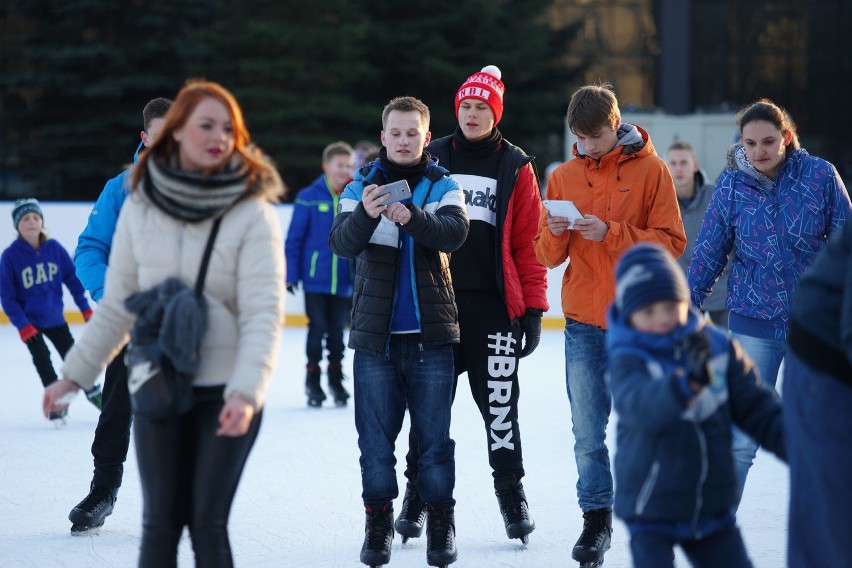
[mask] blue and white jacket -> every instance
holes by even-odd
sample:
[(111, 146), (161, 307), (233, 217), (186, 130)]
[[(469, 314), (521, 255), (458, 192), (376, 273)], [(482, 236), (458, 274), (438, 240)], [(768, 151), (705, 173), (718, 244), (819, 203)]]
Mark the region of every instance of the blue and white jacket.
[(69, 290), (76, 304), (82, 313), (88, 312), (90, 308), (82, 285), (75, 274), (75, 268), (68, 253), (57, 240), (47, 239), (37, 250), (21, 238), (17, 238), (3, 253), (0, 259), (0, 298), (4, 312), (19, 331), (30, 324), (40, 330), (65, 325), (66, 321), (63, 312), (63, 282)]
[(339, 196), (327, 184), (325, 175), (321, 175), (310, 185), (299, 191), (296, 198), (285, 244), (287, 266), (286, 279), (288, 283), (302, 283), (303, 292), (351, 297), (353, 292), (354, 268), (352, 260), (333, 255), (328, 243), (329, 236), (338, 207)]
[[(131, 166), (107, 182), (90, 213), (86, 227), (79, 236), (74, 258), (78, 277), (94, 301), (99, 302), (102, 296), (108, 261), (119, 214), (129, 190)], [(144, 147), (141, 142), (134, 155), (134, 164), (137, 160), (138, 154)]]
[(729, 151), (728, 166), (718, 179), (694, 247), (688, 271), (688, 279), (694, 305), (700, 307), (724, 268), (735, 246), (726, 302), (730, 313), (729, 330), (767, 339), (786, 339), (789, 321), (790, 300), (800, 277), (811, 265), (819, 251), (833, 232), (843, 225), (850, 212), (850, 199), (842, 180), (833, 165), (822, 159), (811, 156), (803, 149), (796, 150), (787, 158), (774, 181), (760, 173), (749, 163), (743, 145), (737, 144)]
[[(730, 514), (737, 490), (732, 452), (731, 426), (735, 424), (778, 456), (785, 459), (781, 406), (776, 393), (760, 384), (754, 366), (738, 343), (705, 321), (694, 308), (690, 308), (687, 323), (664, 335), (639, 332), (628, 323), (613, 304), (608, 313), (608, 336), (610, 385), (618, 418), (615, 464), (615, 513), (627, 523), (631, 531), (648, 530), (662, 531), (678, 538), (697, 538), (715, 531), (733, 520)], [(687, 384), (687, 360), (680, 346), (686, 337), (697, 332), (707, 332), (710, 342), (712, 379), (708, 386), (696, 394)]]
[(361, 202), (364, 187), (374, 183), (384, 183), (384, 179), (373, 179), (381, 172), (377, 162), (362, 167), (343, 191), (329, 240), (332, 251), (343, 258), (357, 258), (349, 348), (368, 351), (385, 358), (389, 357), (390, 336), (394, 319), (402, 314), (405, 320), (412, 310), (424, 345), (443, 345), (458, 342), (460, 337), (457, 313), (450, 271), (450, 254), (464, 243), (469, 227), (463, 192), (459, 184), (442, 168), (432, 161), (427, 167), (424, 175), (412, 190), (411, 202), (408, 207), (412, 215), (411, 220), (401, 227), (381, 215), (374, 220), (367, 214)]

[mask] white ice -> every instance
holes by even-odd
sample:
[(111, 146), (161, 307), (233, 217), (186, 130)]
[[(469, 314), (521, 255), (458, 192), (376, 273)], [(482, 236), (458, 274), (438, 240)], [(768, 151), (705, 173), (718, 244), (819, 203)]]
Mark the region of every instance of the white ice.
[[(307, 409), (303, 393), (304, 329), (286, 327), (279, 366), (271, 386), (260, 435), (245, 470), (230, 518), (230, 539), (237, 567), (358, 567), (364, 520), (353, 407)], [(141, 493), (132, 443), (115, 511), (96, 535), (71, 537), (68, 511), (87, 493), (92, 467), (90, 448), (98, 413), (80, 394), (71, 406), (66, 429), (56, 430), (40, 413), (42, 386), (13, 326), (0, 326), (3, 395), (0, 399), (0, 567), (135, 567), (138, 554), (141, 526)], [(453, 414), (452, 435), (456, 442), (456, 514), (459, 560), (454, 566), (470, 568), (575, 566), (569, 552), (583, 525), (575, 494), (576, 475), (569, 407), (564, 385), (562, 332), (545, 330), (539, 350), (522, 362), (520, 414), (526, 473), (524, 483), (536, 529), (527, 547), (506, 538), (493, 490), (486, 454), (485, 430), (462, 376)], [(761, 450), (749, 478), (738, 518), (752, 559), (756, 567), (775, 568), (785, 565), (788, 471), (784, 464)], [(390, 567), (425, 567), (425, 536), (402, 545), (398, 536), (394, 541)], [(606, 567), (630, 567), (628, 537), (624, 525), (616, 521), (611, 550), (606, 554)], [(195, 565), (187, 533), (180, 543), (179, 566)], [(610, 451), (614, 450), (615, 415), (609, 427)], [(398, 461), (403, 462), (405, 443), (397, 448)], [(398, 466), (399, 486), (404, 489), (404, 479)], [(689, 565), (678, 552), (678, 566)], [(351, 377), (351, 353), (345, 361)], [(83, 327), (71, 326), (76, 336)], [(394, 504), (399, 511), (401, 496)]]

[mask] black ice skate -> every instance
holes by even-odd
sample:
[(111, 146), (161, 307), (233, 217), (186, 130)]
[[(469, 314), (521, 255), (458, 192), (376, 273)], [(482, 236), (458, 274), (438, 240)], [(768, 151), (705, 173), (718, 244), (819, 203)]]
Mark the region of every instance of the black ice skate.
[(603, 565), (604, 553), (610, 548), (612, 529), (612, 510), (608, 508), (603, 508), (588, 511), (584, 513), (584, 528), (572, 551), (572, 558), (580, 563), (580, 568), (595, 568)]
[(328, 384), (332, 394), (333, 399), (336, 405), (340, 407), (345, 407), (350, 396), (342, 383), (345, 378), (340, 363), (329, 363), (327, 370), (328, 378)]
[(407, 542), (409, 538), (418, 538), (421, 536), (426, 519), (426, 506), (420, 497), (416, 483), (407, 482), (401, 511), (395, 523), (394, 527), (397, 533), (401, 534), (403, 544)]
[(454, 512), (454, 506), (437, 506), (427, 505), (427, 565), (444, 568), (457, 560), (458, 555), (456, 546)]
[(387, 564), (390, 560), (392, 540), (394, 535), (393, 522), (393, 511), (392, 502), (389, 501), (380, 507), (365, 505), (366, 512), (365, 529), (365, 539), (360, 554), (360, 562), (374, 568)]
[(90, 489), (90, 493), (76, 506), (70, 512), (68, 518), (72, 523), (71, 534), (80, 534), (102, 526), (106, 517), (112, 513), (116, 499), (118, 488), (107, 489), (99, 487), (92, 483)]
[(307, 367), (305, 388), (305, 392), (308, 398), (307, 402), (309, 407), (320, 407), (323, 401), (327, 398), (320, 385), (320, 377), (321, 371), (318, 365), (308, 364)]
[(523, 544), (529, 544), (529, 534), (535, 530), (535, 523), (529, 514), (528, 506), (523, 487), (520, 482), (511, 481), (506, 485), (495, 490), (499, 506), (504, 522), (507, 536), (511, 539), (520, 539)]

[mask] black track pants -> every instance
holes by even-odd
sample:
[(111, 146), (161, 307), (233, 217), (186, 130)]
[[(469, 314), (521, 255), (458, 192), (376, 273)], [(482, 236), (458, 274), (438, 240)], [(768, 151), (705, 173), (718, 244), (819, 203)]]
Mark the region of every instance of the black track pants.
[[(466, 371), (471, 392), (484, 421), (489, 460), (493, 473), (495, 486), (507, 481), (518, 480), (524, 476), (520, 431), (518, 423), (518, 409), (519, 391), (518, 368), (521, 334), (519, 325), (511, 326), (504, 303), (496, 292), (456, 293), (462, 342), (455, 347), (455, 372), (457, 377)], [(406, 478), (416, 479), (418, 454), (416, 439), (409, 433), (409, 451), (406, 457)]]

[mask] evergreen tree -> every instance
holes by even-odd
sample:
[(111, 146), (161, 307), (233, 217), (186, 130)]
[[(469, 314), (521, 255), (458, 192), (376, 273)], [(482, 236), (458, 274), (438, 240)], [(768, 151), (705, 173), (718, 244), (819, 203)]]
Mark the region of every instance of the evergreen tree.
[(73, 1), (29, 0), (7, 6), (17, 20), (28, 23), (25, 29), (16, 31), (15, 40), (8, 48), (7, 58), (16, 62), (14, 71), (5, 74), (0, 85), (5, 90), (23, 89), (33, 94), (30, 106), (15, 117), (10, 127), (26, 132), (15, 147), (3, 151), (16, 152), (22, 172), (36, 181), (36, 193), (42, 198), (94, 200), (106, 181), (131, 160), (142, 128), (141, 110), (148, 100), (157, 96), (173, 97), (185, 76), (178, 55), (204, 48), (191, 41), (191, 31), (206, 24), (206, 5), (198, 0), (186, 0), (170, 3), (145, 3), (126, 0), (77, 0)]

